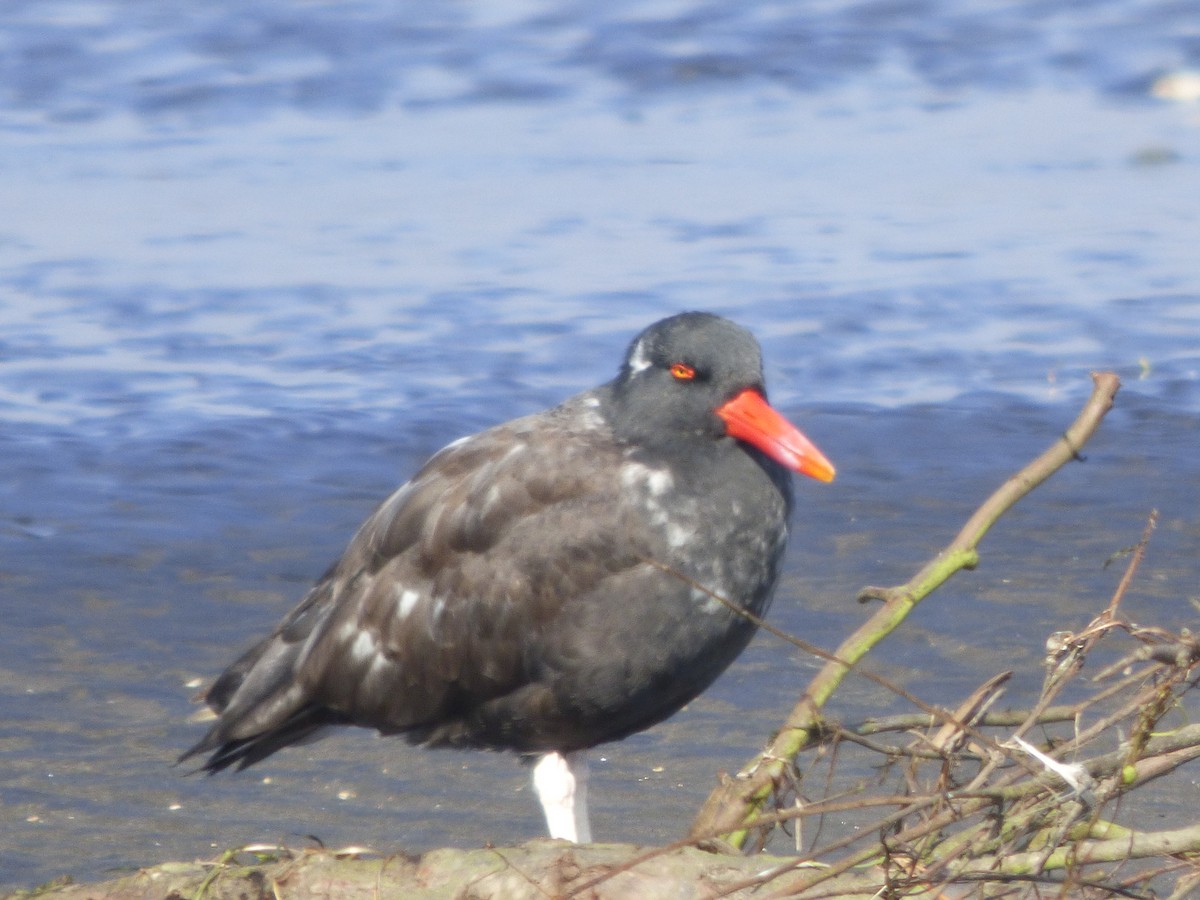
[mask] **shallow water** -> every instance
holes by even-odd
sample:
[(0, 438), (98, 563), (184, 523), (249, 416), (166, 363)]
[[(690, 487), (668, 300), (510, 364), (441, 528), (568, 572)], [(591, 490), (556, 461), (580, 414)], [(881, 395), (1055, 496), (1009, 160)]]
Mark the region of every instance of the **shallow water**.
[[(803, 484), (789, 564), (771, 620), (829, 648), (861, 620), (860, 586), (900, 582), (949, 539), (985, 494), (1057, 436), (1089, 393), (1091, 369), (1116, 369), (1126, 381), (1117, 406), (1086, 453), (995, 527), (978, 571), (957, 576), (875, 655), (873, 666), (928, 701), (954, 701), (995, 670), (1017, 668), (1007, 701), (1023, 706), (1038, 689), (1044, 636), (1085, 622), (1106, 603), (1119, 575), (1103, 561), (1136, 539), (1152, 506), (1162, 521), (1125, 611), (1138, 622), (1189, 623), (1197, 590), (1200, 276), (1196, 265), (1200, 105), (1153, 100), (1149, 87), (1160, 73), (1198, 64), (1194, 24), (1183, 4), (960, 4), (770, 3), (490, 4), (487, 14), (420, 4), (34, 2), (0, 10), (0, 596), (0, 886), (29, 886), (65, 872), (81, 877), (258, 840), (367, 844), (386, 849), (515, 842), (542, 831), (524, 770), (505, 756), (422, 753), (360, 732), (285, 753), (239, 777), (185, 778), (169, 762), (200, 733), (187, 698), (299, 598), (377, 501), (444, 442), (609, 378), (629, 336), (654, 319), (684, 308), (711, 308), (750, 326), (764, 343), (773, 398), (839, 465), (834, 485)], [(775, 726), (815, 663), (763, 637), (710, 692), (669, 723), (600, 753), (593, 799), (599, 837), (648, 842), (677, 838), (720, 769), (737, 767)], [(834, 712), (848, 720), (899, 703), (856, 682)]]

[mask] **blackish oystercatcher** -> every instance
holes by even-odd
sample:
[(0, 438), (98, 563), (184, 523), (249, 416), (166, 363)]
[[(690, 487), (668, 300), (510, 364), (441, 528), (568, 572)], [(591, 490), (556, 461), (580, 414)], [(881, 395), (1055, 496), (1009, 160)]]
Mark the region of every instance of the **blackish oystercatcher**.
[(759, 345), (748, 331), (716, 315), (692, 312), (661, 320), (633, 339), (616, 379), (543, 411), (456, 441), (436, 454), (365, 521), (340, 559), (277, 628), (225, 670), (204, 697), (218, 717), (204, 738), (180, 757), (209, 754), (202, 769), (244, 768), (331, 725), (359, 725), (430, 747), (484, 748), (537, 756), (534, 781), (553, 837), (590, 842), (586, 803), (586, 748), (620, 739), (664, 720), (706, 689), (748, 644), (756, 627), (713, 595), (761, 616), (767, 608), (781, 566), (792, 496), (789, 469), (829, 482), (835, 469), (812, 444), (766, 403)]

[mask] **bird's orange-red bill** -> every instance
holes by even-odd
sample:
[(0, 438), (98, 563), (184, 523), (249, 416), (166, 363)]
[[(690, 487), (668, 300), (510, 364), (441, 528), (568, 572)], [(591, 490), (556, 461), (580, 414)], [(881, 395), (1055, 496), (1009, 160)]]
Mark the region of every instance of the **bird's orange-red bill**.
[(772, 408), (758, 391), (748, 388), (716, 409), (717, 414), (725, 421), (728, 434), (757, 448), (781, 464), (795, 471), (824, 482), (833, 481), (836, 469), (815, 445), (786, 419)]

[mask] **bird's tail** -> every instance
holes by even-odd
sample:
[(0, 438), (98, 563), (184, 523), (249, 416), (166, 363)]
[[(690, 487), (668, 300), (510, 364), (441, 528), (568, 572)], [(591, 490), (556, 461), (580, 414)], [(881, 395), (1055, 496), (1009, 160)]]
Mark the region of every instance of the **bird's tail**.
[(212, 774), (233, 766), (240, 771), (288, 746), (313, 742), (320, 738), (327, 727), (347, 723), (346, 717), (325, 708), (311, 705), (299, 709), (283, 722), (269, 730), (244, 738), (226, 739), (227, 730), (219, 719), (202, 739), (178, 757), (176, 765), (198, 755), (209, 754), (208, 759), (196, 770)]

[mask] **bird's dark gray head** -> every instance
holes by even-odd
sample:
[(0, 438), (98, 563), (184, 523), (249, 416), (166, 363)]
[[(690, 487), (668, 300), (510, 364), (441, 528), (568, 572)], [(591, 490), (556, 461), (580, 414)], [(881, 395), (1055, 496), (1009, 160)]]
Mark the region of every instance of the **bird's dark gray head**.
[[(632, 340), (625, 357), (618, 382), (629, 388), (637, 382), (665, 384), (683, 380), (724, 389), (729, 397), (747, 387), (764, 391), (761, 354), (758, 342), (748, 330), (722, 317), (707, 312), (686, 312), (659, 321), (648, 327)], [(696, 373), (694, 378), (680, 379), (680, 371), (671, 368), (678, 365), (689, 367)]]
[(641, 332), (630, 344), (617, 379), (612, 384), (615, 402), (615, 430), (628, 437), (651, 444), (687, 435), (706, 434), (719, 438), (727, 432), (716, 411), (722, 404), (748, 388), (765, 395), (760, 347), (749, 331), (720, 316), (703, 312), (687, 312), (658, 321)]
[(730, 321), (711, 313), (687, 312), (654, 323), (632, 340), (617, 378), (609, 386), (612, 395), (605, 412), (618, 438), (649, 448), (675, 448), (686, 455), (699, 451), (711, 441), (736, 439), (752, 446), (783, 466), (821, 480), (832, 480), (835, 469), (806, 438), (767, 404), (760, 347), (750, 332)]

